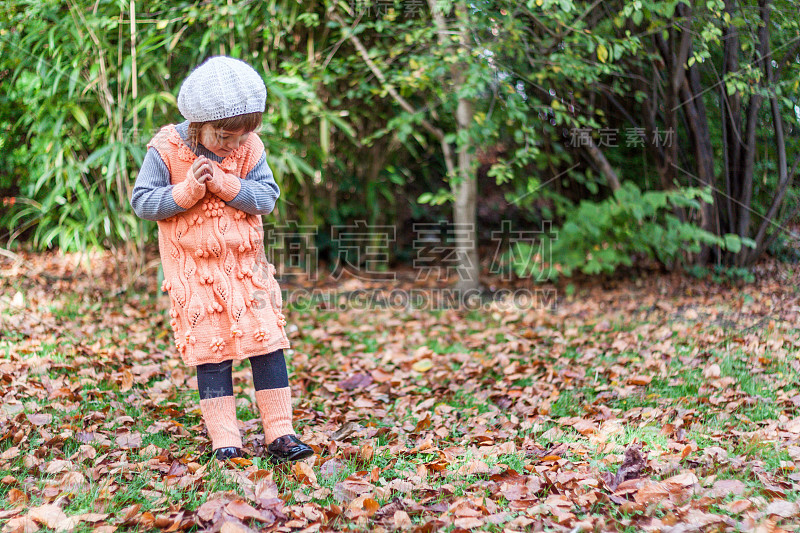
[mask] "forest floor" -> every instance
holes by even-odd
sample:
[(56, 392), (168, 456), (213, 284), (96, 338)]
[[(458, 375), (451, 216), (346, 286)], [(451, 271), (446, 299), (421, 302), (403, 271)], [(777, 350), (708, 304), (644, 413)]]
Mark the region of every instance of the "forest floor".
[[(262, 428), (255, 404), (249, 364), (234, 366), (235, 392), (247, 458), (223, 463), (209, 457), (210, 444), (200, 415), (195, 373), (177, 358), (167, 320), (168, 300), (160, 291), (155, 268), (148, 270), (131, 297), (114, 291), (112, 260), (97, 254), (89, 270), (75, 266), (74, 256), (23, 253), (18, 260), (0, 257), (0, 523), (3, 531), (340, 531), (765, 531), (800, 530), (800, 334), (800, 266), (766, 260), (756, 268), (752, 283), (722, 283), (681, 275), (646, 271), (552, 285), (511, 284), (487, 278), (489, 286), (515, 288), (523, 298), (490, 301), (468, 308), (405, 306), (399, 291), (434, 291), (436, 282), (416, 282), (408, 271), (393, 283), (346, 279), (317, 281), (317, 289), (350, 293), (327, 304), (294, 299), (308, 283), (280, 278), (291, 348), (286, 353), (293, 396), (295, 430), (317, 453), (303, 462), (273, 467), (264, 457)], [(385, 308), (350, 297), (354, 294), (386, 295), (396, 291)]]

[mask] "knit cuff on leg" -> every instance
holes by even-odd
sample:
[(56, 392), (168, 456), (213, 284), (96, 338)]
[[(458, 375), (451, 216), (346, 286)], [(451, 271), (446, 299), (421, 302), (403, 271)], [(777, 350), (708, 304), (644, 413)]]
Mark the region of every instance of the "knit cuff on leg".
[(236, 415), (235, 396), (223, 396), (221, 397), (209, 398), (200, 400), (200, 404), (202, 415), (212, 442), (212, 449), (214, 450), (225, 447), (242, 447), (242, 441)]
[(267, 446), (277, 438), (289, 434), (295, 435), (292, 425), (292, 408), (290, 387), (282, 387), (284, 388), (256, 390), (255, 393), (257, 404), (261, 414), (261, 418), (265, 435), (265, 445)]

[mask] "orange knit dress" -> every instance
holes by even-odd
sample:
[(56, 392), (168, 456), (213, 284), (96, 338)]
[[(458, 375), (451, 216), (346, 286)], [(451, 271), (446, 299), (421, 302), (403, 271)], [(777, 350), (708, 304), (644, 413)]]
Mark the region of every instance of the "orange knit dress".
[(156, 149), (169, 170), (175, 202), (187, 211), (158, 221), (158, 241), (164, 276), (162, 290), (169, 294), (171, 305), (170, 313), (176, 348), (184, 363), (190, 366), (227, 360), (239, 360), (291, 347), (285, 331), (286, 320), (282, 310), (283, 301), (280, 288), (274, 276), (276, 268), (266, 260), (262, 215), (253, 215), (227, 205), (238, 193), (243, 179), (257, 163), (265, 148), (256, 133), (250, 133), (246, 142), (219, 163), (213, 162), (214, 182), (222, 184), (216, 192), (210, 191), (191, 174), (191, 166), (197, 157), (181, 138), (174, 124), (162, 128), (147, 145)]

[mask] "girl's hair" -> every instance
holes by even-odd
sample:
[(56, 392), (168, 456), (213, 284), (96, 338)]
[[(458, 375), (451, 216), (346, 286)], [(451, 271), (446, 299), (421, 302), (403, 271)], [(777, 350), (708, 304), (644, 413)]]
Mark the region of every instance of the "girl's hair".
[(232, 131), (244, 130), (246, 132), (251, 132), (257, 129), (261, 125), (263, 112), (253, 112), (225, 118), (213, 121), (201, 122), (190, 122), (188, 129), (188, 142), (191, 149), (196, 150), (199, 140), (200, 129), (206, 124), (210, 124), (215, 129), (220, 129)]

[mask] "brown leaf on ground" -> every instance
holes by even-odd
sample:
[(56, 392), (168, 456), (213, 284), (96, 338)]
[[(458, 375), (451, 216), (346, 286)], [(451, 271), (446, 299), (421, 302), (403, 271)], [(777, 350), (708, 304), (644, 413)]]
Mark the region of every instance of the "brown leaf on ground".
[(3, 528), (2, 532), (15, 533), (34, 533), (40, 529), (40, 526), (33, 519), (28, 516), (23, 516), (10, 519)]
[(647, 385), (652, 381), (652, 376), (648, 375), (635, 375), (628, 378), (628, 383), (632, 385), (642, 386)]
[(622, 482), (640, 477), (640, 474), (646, 465), (646, 457), (642, 454), (641, 445), (638, 443), (634, 443), (625, 450), (623, 462), (615, 476), (608, 472), (603, 472), (601, 476), (608, 489), (613, 493)]
[(334, 476), (344, 469), (346, 465), (343, 461), (333, 458), (325, 462), (319, 469), (320, 474), (324, 476)]
[(249, 527), (242, 523), (237, 520), (229, 519), (222, 523), (219, 529), (220, 533), (257, 533), (257, 530)]
[(466, 463), (459, 468), (458, 473), (460, 475), (485, 474), (489, 472), (489, 467), (485, 462), (475, 459), (477, 460), (472, 460)]
[(646, 480), (634, 495), (634, 500), (638, 503), (646, 505), (663, 501), (668, 498), (670, 493), (666, 486), (662, 483)]
[(339, 381), (338, 385), (341, 389), (346, 390), (353, 390), (359, 388), (364, 388), (370, 385), (373, 381), (372, 375), (365, 373), (358, 373), (340, 382)]
[(197, 517), (204, 521), (216, 522), (220, 517), (225, 506), (228, 502), (224, 500), (215, 498), (205, 501), (197, 510)]
[(50, 528), (56, 528), (59, 524), (61, 522), (67, 519), (66, 514), (62, 511), (60, 507), (54, 504), (46, 504), (41, 506), (33, 508), (28, 512), (28, 517)]
[(299, 482), (308, 485), (317, 485), (317, 477), (313, 470), (307, 463), (300, 461), (293, 463), (292, 470)]
[(51, 423), (53, 418), (51, 414), (37, 413), (39, 414), (30, 414), (26, 415), (28, 420), (34, 425), (39, 426), (46, 425)]
[(271, 477), (267, 478), (261, 479), (255, 483), (254, 496), (257, 501), (264, 500), (270, 501), (280, 496), (280, 492), (276, 483)]
[(351, 435), (361, 430), (362, 428), (358, 423), (354, 422), (347, 422), (331, 435), (331, 439), (340, 441), (345, 439)]
[(115, 440), (118, 446), (122, 448), (138, 448), (142, 446), (142, 435), (138, 432), (128, 432), (117, 436)]
[(744, 493), (746, 486), (742, 481), (736, 480), (717, 480), (709, 493), (713, 498), (724, 498), (730, 494), (737, 496), (741, 495)]
[(798, 504), (795, 502), (790, 502), (783, 500), (777, 500), (768, 504), (764, 512), (767, 516), (778, 516), (782, 518), (790, 518), (798, 515)]
[(383, 520), (388, 518), (393, 519), (395, 512), (399, 510), (405, 510), (405, 506), (403, 502), (399, 497), (395, 497), (391, 502), (385, 505), (376, 511), (373, 518), (378, 521)]
[(273, 523), (274, 519), (270, 513), (263, 513), (250, 505), (243, 500), (238, 499), (228, 503), (225, 507), (225, 512), (241, 520), (254, 519), (269, 524)]
[(23, 492), (16, 488), (11, 488), (7, 494), (6, 498), (10, 504), (15, 505), (27, 503), (29, 499), (27, 495)]
[(412, 522), (409, 516), (405, 511), (401, 510), (396, 510), (393, 517), (395, 527), (399, 529), (407, 529), (412, 526)]
[(707, 379), (713, 379), (721, 377), (721, 370), (718, 364), (714, 363), (706, 367), (703, 371), (703, 377)]
[(347, 479), (343, 481), (336, 483), (333, 488), (333, 495), (336, 500), (342, 502), (350, 502), (362, 494), (371, 492), (375, 489), (375, 485), (361, 480), (355, 480)]

